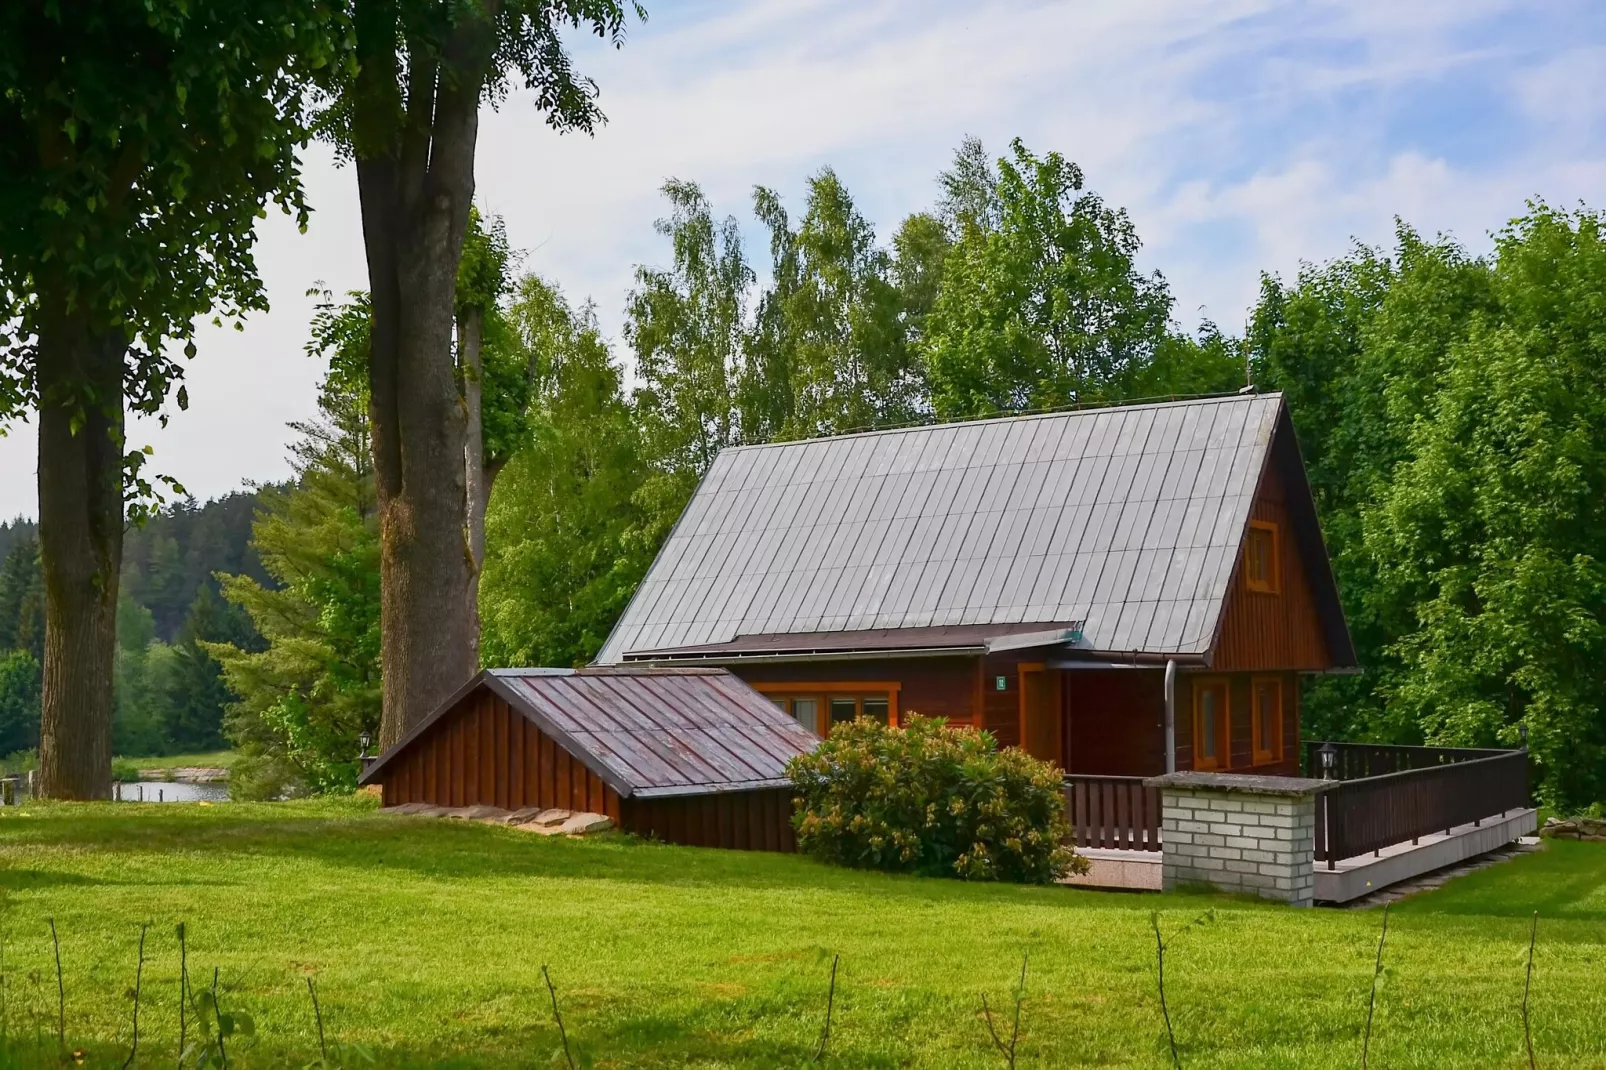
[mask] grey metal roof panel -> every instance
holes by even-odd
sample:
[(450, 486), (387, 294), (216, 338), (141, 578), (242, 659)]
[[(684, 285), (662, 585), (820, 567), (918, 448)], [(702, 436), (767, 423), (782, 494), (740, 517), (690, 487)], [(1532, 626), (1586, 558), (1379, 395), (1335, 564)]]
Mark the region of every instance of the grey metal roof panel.
[[(937, 622), (976, 624), (1089, 618), (1083, 633), (1094, 649), (1205, 651), (1218, 613), (1195, 604), (1223, 599), (1281, 409), (1279, 395), (1252, 395), (914, 428), (725, 450), (714, 463), (599, 657), (603, 664), (668, 646), (671, 636), (695, 644), (728, 643), (743, 635), (865, 628), (926, 628)], [(1128, 602), (1147, 605), (1122, 616)]]
[(363, 776), (364, 782), (382, 781), (385, 768), (476, 691), (491, 690), (624, 797), (649, 796), (658, 792), (716, 792), (787, 784), (786, 763), (794, 756), (811, 752), (819, 740), (767, 699), (720, 669), (639, 669), (493, 670), (483, 673), (438, 708), (379, 759)]

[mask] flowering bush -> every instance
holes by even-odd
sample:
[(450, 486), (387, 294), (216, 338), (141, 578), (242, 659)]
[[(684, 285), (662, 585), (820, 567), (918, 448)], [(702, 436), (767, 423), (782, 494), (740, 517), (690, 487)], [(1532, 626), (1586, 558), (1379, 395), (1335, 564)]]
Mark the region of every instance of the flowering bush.
[(947, 729), (943, 720), (910, 716), (905, 727), (892, 727), (865, 718), (837, 726), (814, 753), (794, 758), (788, 769), (796, 790), (794, 822), (800, 851), (839, 865), (978, 880), (1047, 883), (1069, 874), (1086, 872), (1089, 864), (1067, 846), (1071, 831), (1065, 816), (1061, 776), (1054, 767), (1013, 748), (1000, 750), (990, 732)]

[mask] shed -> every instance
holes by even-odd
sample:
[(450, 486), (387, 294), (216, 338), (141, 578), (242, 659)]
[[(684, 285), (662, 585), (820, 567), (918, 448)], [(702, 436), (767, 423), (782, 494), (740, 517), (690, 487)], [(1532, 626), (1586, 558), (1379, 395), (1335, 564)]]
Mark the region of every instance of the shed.
[(604, 813), (627, 831), (685, 845), (780, 851), (794, 850), (788, 760), (815, 749), (819, 738), (739, 679), (722, 668), (596, 667), (584, 669), (500, 669), (481, 672), (386, 752), (361, 776), (361, 784), (381, 784), (385, 806), (417, 802), (444, 806), (555, 807)]

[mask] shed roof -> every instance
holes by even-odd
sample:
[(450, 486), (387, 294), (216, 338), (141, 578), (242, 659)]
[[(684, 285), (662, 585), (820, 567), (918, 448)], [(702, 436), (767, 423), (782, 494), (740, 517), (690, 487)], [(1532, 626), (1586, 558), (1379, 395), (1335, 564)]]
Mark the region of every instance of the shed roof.
[(398, 742), (361, 777), (364, 784), (375, 780), (388, 763), (475, 690), (488, 688), (565, 749), (623, 797), (655, 797), (765, 788), (789, 784), (785, 765), (794, 755), (812, 752), (819, 738), (729, 672), (713, 667), (659, 669), (632, 667), (620, 669), (495, 669), (482, 672)]
[(1271, 393), (939, 425), (725, 450), (717, 457), (598, 657), (599, 664), (709, 653), (754, 646), (802, 648), (784, 637), (830, 634), (838, 646), (851, 646), (851, 634), (914, 629), (1016, 630), (1033, 623), (1043, 629), (1080, 623), (1082, 649), (1112, 653), (1203, 654), (1211, 649), (1257, 488), (1279, 426), (1288, 424), (1281, 394)]

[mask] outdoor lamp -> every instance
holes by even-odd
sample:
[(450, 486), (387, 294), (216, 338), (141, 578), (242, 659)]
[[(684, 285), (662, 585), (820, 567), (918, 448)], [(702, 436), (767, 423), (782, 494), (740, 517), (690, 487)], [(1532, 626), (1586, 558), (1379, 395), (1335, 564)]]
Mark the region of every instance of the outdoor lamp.
[(360, 752), (360, 757), (367, 757), (371, 741), (371, 737), (369, 733), (364, 732), (359, 736)]
[(1319, 747), (1317, 752), (1321, 769), (1321, 778), (1325, 780), (1335, 779), (1333, 775), (1336, 766), (1337, 750), (1332, 743), (1328, 742)]

